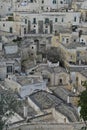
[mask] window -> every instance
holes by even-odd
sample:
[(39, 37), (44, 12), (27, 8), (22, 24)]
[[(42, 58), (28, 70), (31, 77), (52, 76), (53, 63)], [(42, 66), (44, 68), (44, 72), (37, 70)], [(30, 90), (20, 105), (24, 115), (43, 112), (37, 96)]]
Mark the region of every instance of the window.
[(64, 36), (62, 39), (62, 43), (64, 40)]
[(57, 35), (57, 30), (55, 30), (55, 35)]
[(62, 84), (62, 79), (59, 79), (59, 84)]
[(44, 9), (42, 5), (41, 8), (42, 11)]
[(8, 8), (8, 12), (9, 11), (12, 9)]
[(33, 23), (36, 24), (36, 18), (33, 18)]
[(25, 19), (25, 24), (27, 24), (27, 19)]
[(31, 56), (33, 56), (33, 53), (31, 53)]
[(53, 4), (56, 4), (56, 0), (53, 0)]
[(81, 56), (80, 55), (80, 52), (77, 52), (77, 57)]
[(49, 23), (49, 19), (47, 18), (45, 18), (45, 24)]
[(69, 39), (66, 39), (66, 43), (69, 43)]
[(63, 17), (61, 21), (64, 22), (64, 21)]
[(7, 66), (7, 73), (12, 73), (12, 66)]
[(47, 28), (45, 31), (45, 34), (49, 33), (48, 32)]
[(60, 1), (60, 4), (63, 4), (63, 1)]
[(11, 26), (9, 29), (10, 34), (11, 33), (13, 33), (13, 30)]
[(24, 34), (26, 34), (26, 28), (24, 28)]
[(5, 24), (3, 24), (3, 27), (5, 27)]
[(33, 3), (33, 0), (30, 0), (31, 3)]
[(74, 42), (76, 42), (76, 39), (74, 39)]
[(42, 5), (44, 2), (44, 0), (42, 0)]
[(59, 19), (55, 18), (55, 22), (59, 21), (57, 20)]
[(76, 22), (76, 17), (74, 17), (74, 22)]
[(34, 29), (33, 31), (34, 35), (36, 33), (36, 29)]

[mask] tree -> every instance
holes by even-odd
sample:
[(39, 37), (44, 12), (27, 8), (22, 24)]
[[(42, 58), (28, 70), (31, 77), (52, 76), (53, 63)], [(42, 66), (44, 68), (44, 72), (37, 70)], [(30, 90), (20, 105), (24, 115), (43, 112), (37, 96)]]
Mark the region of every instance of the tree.
[(64, 66), (64, 56), (60, 48), (51, 47), (51, 48), (46, 51), (47, 59), (52, 62), (55, 63), (57, 63), (59, 61), (60, 62), (60, 66)]
[(86, 90), (85, 90), (82, 92), (81, 93), (79, 97), (80, 97), (79, 104), (79, 105), (81, 108), (80, 113), (81, 117), (84, 121), (86, 125), (87, 128), (87, 82), (87, 81), (83, 81), (85, 82), (82, 82), (82, 85), (86, 87)]
[[(15, 97), (16, 93), (15, 95), (11, 90), (7, 90), (0, 93), (1, 96), (0, 101), (0, 130), (2, 130), (5, 125), (6, 121), (4, 120), (3, 119), (4, 115), (5, 116), (8, 118), (11, 114), (12, 116), (13, 112), (17, 112), (19, 107), (20, 107), (21, 103), (22, 102), (18, 101), (16, 95)], [(8, 111), (10, 111), (8, 115), (6, 115), (7, 110)]]

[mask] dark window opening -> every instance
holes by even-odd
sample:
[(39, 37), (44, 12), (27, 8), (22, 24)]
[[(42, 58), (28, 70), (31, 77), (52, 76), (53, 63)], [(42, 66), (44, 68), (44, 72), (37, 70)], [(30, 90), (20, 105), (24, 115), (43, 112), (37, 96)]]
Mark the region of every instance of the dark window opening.
[(56, 0), (53, 0), (53, 4), (56, 4)]
[(13, 34), (13, 30), (11, 26), (9, 30), (11, 34), (12, 32)]
[(24, 28), (24, 34), (26, 34), (26, 28)]
[(62, 84), (62, 79), (59, 79), (59, 84)]
[(74, 22), (76, 22), (76, 17), (74, 17)]
[(49, 23), (49, 18), (45, 18), (45, 24)]
[(63, 4), (63, 1), (60, 1), (60, 4)]
[(5, 24), (3, 24), (3, 27), (5, 27)]
[(25, 24), (27, 24), (27, 19), (25, 19)]
[(42, 5), (44, 2), (44, 0), (42, 0)]
[(12, 73), (12, 66), (7, 66), (7, 73)]
[(33, 18), (33, 23), (36, 24), (36, 18)]
[(59, 21), (57, 20), (59, 19), (55, 18), (55, 22)]

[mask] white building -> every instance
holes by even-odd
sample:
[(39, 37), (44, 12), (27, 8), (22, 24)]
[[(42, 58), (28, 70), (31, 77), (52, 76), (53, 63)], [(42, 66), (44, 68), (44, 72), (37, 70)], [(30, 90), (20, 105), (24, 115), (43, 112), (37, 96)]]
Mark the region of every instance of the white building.
[[(82, 13), (78, 12), (49, 12), (37, 13), (21, 12), (14, 12), (14, 20), (16, 21), (20, 21), (21, 29), (21, 35), (26, 34), (52, 34), (56, 32), (57, 30), (58, 32), (58, 26), (62, 25), (63, 26), (79, 25), (80, 18), (80, 14)], [(22, 26), (21, 22), (25, 23)]]
[(4, 16), (12, 13), (13, 12), (12, 7), (12, 5), (11, 0), (4, 0), (6, 1), (2, 0), (0, 2), (0, 16)]
[(27, 76), (29, 77), (25, 76), (27, 77), (21, 76), (17, 77), (17, 80), (16, 81), (11, 78), (6, 78), (5, 81), (6, 87), (10, 88), (14, 91), (18, 92), (21, 97), (24, 98), (34, 92), (40, 90), (46, 90), (47, 89), (46, 84), (46, 82), (42, 80), (43, 79), (39, 76), (38, 76), (32, 75), (34, 76)]

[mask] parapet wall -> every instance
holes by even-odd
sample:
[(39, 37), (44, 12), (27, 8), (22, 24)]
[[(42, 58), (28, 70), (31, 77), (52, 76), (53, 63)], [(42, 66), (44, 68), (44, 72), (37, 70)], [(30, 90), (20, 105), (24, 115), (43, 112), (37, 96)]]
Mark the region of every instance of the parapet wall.
[(36, 122), (34, 123), (30, 123), (18, 124), (17, 126), (17, 124), (13, 126), (11, 126), (7, 129), (10, 130), (20, 130), (18, 129), (23, 130), (80, 130), (84, 125), (84, 123), (53, 123), (49, 122), (51, 123), (43, 122)]

